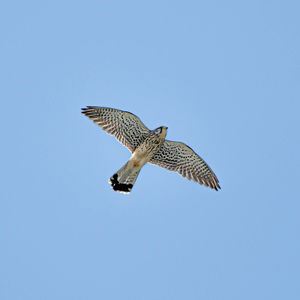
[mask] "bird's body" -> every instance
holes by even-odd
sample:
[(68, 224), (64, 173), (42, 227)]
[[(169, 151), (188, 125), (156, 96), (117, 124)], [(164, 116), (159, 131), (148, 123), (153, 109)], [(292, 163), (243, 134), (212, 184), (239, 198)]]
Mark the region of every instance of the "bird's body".
[(160, 127), (153, 131), (150, 131), (148, 136), (146, 136), (145, 140), (136, 148), (132, 155), (132, 159), (137, 163), (142, 165), (146, 164), (161, 147), (165, 139), (167, 131), (167, 128), (163, 126), (164, 127)]
[(165, 168), (172, 171), (176, 171), (184, 177), (217, 190), (220, 188), (217, 177), (204, 161), (190, 148), (186, 145), (182, 143), (169, 141), (165, 140), (168, 127), (162, 126), (154, 130), (150, 130), (141, 122), (139, 118), (131, 113), (111, 108), (89, 106), (81, 112), (87, 116), (106, 131), (114, 136), (132, 152), (132, 156), (126, 164), (110, 178), (109, 182), (115, 191), (126, 193), (130, 192), (142, 167), (148, 162)]

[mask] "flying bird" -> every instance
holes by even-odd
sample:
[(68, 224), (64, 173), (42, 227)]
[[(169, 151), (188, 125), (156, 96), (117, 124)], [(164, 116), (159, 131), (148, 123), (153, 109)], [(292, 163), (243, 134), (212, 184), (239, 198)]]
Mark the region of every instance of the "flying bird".
[(136, 115), (126, 111), (106, 107), (88, 106), (82, 109), (82, 113), (92, 120), (109, 134), (113, 135), (116, 139), (130, 150), (132, 154), (128, 162), (110, 178), (109, 182), (114, 191), (125, 193), (130, 193), (142, 167), (148, 162), (178, 173), (183, 176), (200, 184), (216, 190), (220, 189), (219, 182), (215, 174), (202, 158), (195, 153), (191, 148), (184, 143), (166, 140), (167, 129), (164, 125), (153, 130), (149, 130)]

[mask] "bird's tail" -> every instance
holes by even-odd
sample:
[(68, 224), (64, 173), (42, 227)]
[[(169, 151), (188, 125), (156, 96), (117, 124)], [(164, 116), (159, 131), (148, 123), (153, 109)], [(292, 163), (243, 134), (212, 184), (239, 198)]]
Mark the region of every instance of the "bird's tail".
[(141, 169), (140, 167), (135, 166), (133, 162), (130, 160), (119, 170), (110, 178), (109, 182), (114, 191), (115, 191), (123, 193), (130, 193), (133, 186), (136, 180)]

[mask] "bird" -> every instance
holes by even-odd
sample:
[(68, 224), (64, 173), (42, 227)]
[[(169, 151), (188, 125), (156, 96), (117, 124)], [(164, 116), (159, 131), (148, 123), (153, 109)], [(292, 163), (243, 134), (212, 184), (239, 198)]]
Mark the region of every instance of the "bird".
[(129, 149), (132, 154), (130, 158), (109, 180), (110, 185), (114, 191), (127, 194), (130, 193), (143, 166), (148, 163), (162, 167), (170, 171), (174, 171), (186, 178), (217, 191), (220, 189), (219, 181), (212, 170), (205, 161), (188, 146), (181, 142), (165, 140), (168, 127), (161, 126), (153, 130), (148, 129), (138, 117), (130, 112), (108, 107), (90, 106), (82, 107), (82, 113), (98, 125), (109, 134), (114, 136), (119, 142)]

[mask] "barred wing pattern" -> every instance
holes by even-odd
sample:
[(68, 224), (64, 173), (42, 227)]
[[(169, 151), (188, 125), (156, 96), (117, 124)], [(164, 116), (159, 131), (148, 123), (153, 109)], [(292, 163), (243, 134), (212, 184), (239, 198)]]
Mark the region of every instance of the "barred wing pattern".
[(150, 131), (141, 121), (137, 116), (131, 113), (124, 111), (111, 108), (103, 107), (91, 106), (87, 106), (87, 108), (82, 108), (82, 113), (88, 117), (101, 127), (105, 131), (109, 134), (115, 136), (117, 140), (125, 146), (132, 152), (141, 144), (145, 137)]
[(172, 171), (178, 172), (179, 174), (188, 179), (216, 190), (220, 189), (219, 182), (216, 176), (210, 168), (201, 157), (200, 157), (189, 147), (185, 144), (180, 142), (176, 142), (165, 140), (165, 141), (159, 151), (154, 155), (150, 161), (150, 163), (154, 164)]

